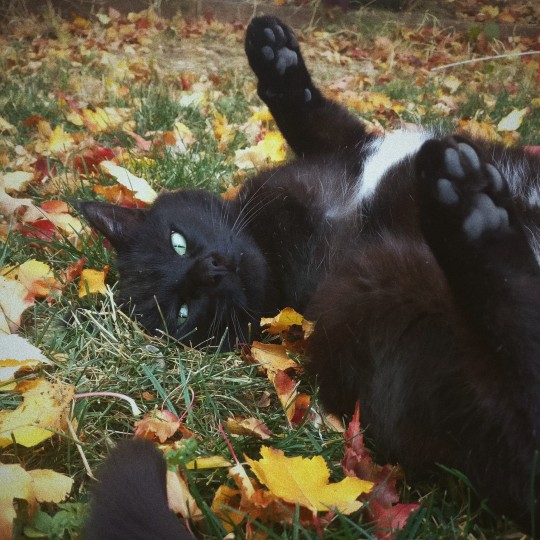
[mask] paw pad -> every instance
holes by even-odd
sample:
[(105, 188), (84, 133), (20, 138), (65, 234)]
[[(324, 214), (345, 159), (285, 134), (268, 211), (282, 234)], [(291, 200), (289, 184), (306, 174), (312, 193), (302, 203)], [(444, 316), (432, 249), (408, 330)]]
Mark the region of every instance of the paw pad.
[(466, 236), (470, 240), (476, 240), (480, 238), (483, 233), (490, 231), (505, 231), (509, 230), (509, 216), (506, 209), (495, 205), (494, 201), (486, 193), (478, 193), (472, 197), (472, 209), (463, 222), (463, 230)]
[(505, 180), (494, 165), (485, 161), (473, 145), (456, 138), (450, 138), (442, 141), (433, 141), (419, 152), (419, 178), (426, 190), (426, 194), (431, 200), (429, 212), (434, 222), (438, 222), (447, 230), (461, 231), (467, 241), (479, 240), (485, 233), (505, 233), (511, 230), (509, 204)]

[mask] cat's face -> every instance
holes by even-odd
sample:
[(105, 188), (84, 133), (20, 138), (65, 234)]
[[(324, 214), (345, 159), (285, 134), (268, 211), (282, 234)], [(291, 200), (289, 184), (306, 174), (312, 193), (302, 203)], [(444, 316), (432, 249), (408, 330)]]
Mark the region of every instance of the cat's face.
[(92, 225), (108, 238), (117, 251), (117, 261), (120, 277), (120, 302), (130, 305), (139, 320), (152, 334), (163, 330), (176, 338), (193, 345), (218, 344), (225, 334), (224, 346), (229, 349), (238, 341), (242, 342), (248, 340), (249, 324), (256, 326), (265, 302), (267, 267), (263, 256), (254, 242), (240, 228), (237, 205), (220, 199), (203, 191), (188, 190), (162, 194), (149, 209), (129, 209), (103, 203), (91, 202), (78, 203), (78, 207)]

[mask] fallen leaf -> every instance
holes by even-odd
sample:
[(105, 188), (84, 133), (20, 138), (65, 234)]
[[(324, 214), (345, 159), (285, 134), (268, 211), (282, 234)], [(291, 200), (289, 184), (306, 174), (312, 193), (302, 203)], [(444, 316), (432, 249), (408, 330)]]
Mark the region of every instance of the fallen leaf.
[(401, 503), (391, 506), (386, 506), (376, 499), (370, 500), (368, 512), (373, 520), (377, 525), (377, 530), (374, 532), (378, 540), (390, 540), (395, 537), (395, 533), (402, 529), (405, 525), (412, 512), (418, 509), (420, 505), (413, 503), (411, 504)]
[(17, 331), (21, 323), (22, 313), (34, 304), (34, 299), (28, 297), (28, 292), (24, 286), (19, 281), (12, 279), (8, 279), (0, 274), (0, 333), (7, 334)]
[(157, 196), (157, 194), (145, 179), (136, 176), (123, 167), (117, 165), (110, 161), (102, 161), (100, 164), (100, 169), (116, 179), (123, 186), (133, 192), (134, 198), (148, 204), (152, 203)]
[(184, 478), (178, 473), (168, 470), (167, 471), (167, 495), (169, 508), (174, 512), (180, 515), (186, 519), (200, 519), (202, 514), (195, 500), (191, 494)]
[(4, 183), (3, 176), (0, 174), (0, 214), (7, 218), (14, 217), (23, 222), (30, 221), (34, 221), (44, 217), (44, 212), (35, 205), (31, 199), (15, 198), (7, 194)]
[(282, 310), (281, 310), (279, 314), (272, 318), (262, 318), (260, 322), (265, 332), (276, 335), (287, 329), (293, 325), (297, 325), (301, 326), (304, 320), (303, 316), (296, 312), (293, 308), (288, 307)]
[(141, 420), (135, 422), (135, 437), (157, 441), (163, 443), (174, 435), (179, 430), (180, 424), (179, 418), (173, 413), (167, 410), (155, 410), (145, 414)]
[(373, 482), (374, 486), (370, 494), (367, 510), (368, 515), (376, 524), (377, 528), (376, 535), (379, 540), (389, 540), (392, 536), (392, 531), (402, 528), (411, 512), (419, 508), (417, 503), (407, 504), (399, 503), (399, 497), (396, 487), (396, 482), (398, 478), (398, 469), (389, 465), (382, 466), (374, 463), (371, 455), (365, 447), (360, 424), (360, 409), (358, 403), (354, 414), (344, 435), (346, 448), (341, 464), (346, 475), (361, 478)]
[(359, 509), (363, 504), (356, 499), (361, 495), (367, 493), (372, 489), (374, 483), (357, 478), (347, 477), (336, 483), (330, 483), (330, 472), (322, 456), (316, 456), (311, 458), (297, 457), (286, 457), (283, 451), (269, 447), (263, 446), (260, 451), (263, 458), (257, 461), (245, 458), (260, 482), (266, 486), (272, 494), (287, 502), (304, 506), (314, 513), (333, 509), (347, 515)]
[(71, 491), (73, 484), (73, 479), (67, 476), (49, 469), (38, 469), (27, 471), (32, 479), (34, 494), (38, 502), (47, 502), (58, 503), (63, 501)]
[(524, 108), (520, 110), (514, 110), (501, 120), (497, 126), (497, 131), (514, 131), (518, 129), (521, 125), (525, 116), (528, 112), (529, 108)]
[(246, 514), (240, 510), (241, 494), (240, 490), (231, 488), (231, 487), (224, 485), (220, 485), (216, 491), (212, 502), (211, 509), (214, 514), (219, 518), (226, 531), (230, 533), (234, 531), (237, 526), (242, 522)]
[(231, 462), (222, 456), (217, 455), (213, 456), (199, 457), (186, 463), (186, 468), (192, 470), (205, 469), (209, 469), (227, 467), (231, 467)]
[(0, 485), (3, 487), (0, 490), (0, 538), (7, 540), (13, 538), (13, 522), (17, 516), (14, 505), (15, 499), (21, 499), (27, 501), (28, 505), (28, 514), (32, 516), (37, 507), (37, 502), (32, 489), (32, 480), (29, 474), (18, 464), (4, 464), (0, 463)]
[(267, 440), (271, 438), (273, 434), (265, 424), (261, 420), (252, 417), (246, 418), (238, 416), (236, 417), (227, 419), (225, 424), (228, 431), (233, 434), (238, 435), (253, 435), (263, 440)]
[(34, 174), (30, 172), (24, 171), (16, 171), (12, 172), (2, 173), (5, 189), (9, 193), (24, 191), (28, 185), (34, 178)]
[(26, 447), (32, 447), (54, 435), (54, 431), (64, 431), (66, 418), (69, 413), (69, 408), (75, 391), (75, 387), (58, 382), (53, 384), (43, 379), (37, 379), (32, 381), (23, 381), (18, 383), (14, 390), (23, 394), (23, 401), (14, 411), (0, 411), (0, 447), (5, 447), (10, 445), (14, 442)]
[(107, 289), (106, 288), (105, 279), (109, 269), (106, 265), (103, 270), (87, 269), (82, 270), (80, 277), (78, 297), (84, 297), (90, 294), (106, 294)]
[(2, 270), (2, 274), (9, 279), (16, 279), (24, 286), (27, 291), (28, 298), (43, 298), (59, 290), (59, 285), (49, 265), (35, 259), (30, 259), (15, 267), (9, 267)]
[(72, 135), (68, 133), (65, 133), (62, 125), (58, 125), (53, 131), (50, 135), (48, 143), (48, 150), (52, 153), (58, 154), (59, 153), (63, 153), (70, 149), (75, 143)]
[(306, 394), (299, 394), (296, 389), (297, 383), (292, 379), (283, 371), (278, 370), (272, 380), (279, 400), (286, 414), (287, 418), (291, 424), (299, 425), (303, 419), (305, 414), (309, 408), (310, 402), (310, 397)]
[(0, 539), (12, 539), (13, 522), (17, 515), (14, 504), (16, 499), (27, 501), (27, 515), (32, 516), (37, 508), (37, 502), (45, 502), (58, 503), (64, 500), (71, 490), (73, 483), (72, 479), (64, 475), (48, 469), (38, 469), (27, 471), (17, 464), (0, 464), (0, 502)]
[(301, 314), (297, 313), (294, 309), (289, 307), (282, 309), (279, 314), (272, 318), (261, 318), (261, 326), (264, 332), (274, 335), (280, 334), (282, 339), (282, 343), (286, 350), (299, 353), (305, 353), (309, 336), (313, 333), (314, 327), (314, 323), (305, 319)]
[(244, 358), (250, 363), (259, 365), (259, 369), (268, 377), (270, 381), (273, 381), (277, 371), (286, 371), (290, 369), (296, 371), (300, 370), (300, 365), (289, 357), (284, 346), (275, 344), (267, 344), (256, 341), (254, 341), (250, 347), (245, 349)]
[(30, 344), (28, 340), (16, 334), (4, 334), (0, 333), (0, 391), (5, 391), (14, 389), (16, 385), (15, 377), (23, 373), (32, 372), (42, 364), (48, 364), (52, 363), (41, 353), (40, 349)]
[(256, 145), (247, 148), (236, 150), (234, 162), (238, 168), (243, 169), (257, 168), (269, 163), (283, 162), (286, 158), (286, 143), (282, 136), (279, 132), (269, 131), (264, 136)]

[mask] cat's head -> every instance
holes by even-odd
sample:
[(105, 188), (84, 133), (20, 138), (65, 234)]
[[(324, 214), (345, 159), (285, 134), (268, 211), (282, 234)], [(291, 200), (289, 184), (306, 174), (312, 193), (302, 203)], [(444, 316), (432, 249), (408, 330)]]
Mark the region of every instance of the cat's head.
[(224, 201), (206, 192), (195, 189), (165, 193), (159, 196), (153, 205), (147, 209), (132, 209), (99, 202), (78, 202), (77, 207), (90, 223), (108, 239), (117, 252), (117, 264), (120, 276), (119, 288), (120, 302), (130, 307), (147, 330), (153, 333), (163, 330), (174, 337), (195, 346), (205, 344), (217, 344), (225, 334), (224, 346), (229, 348), (248, 339), (248, 330), (250, 323), (256, 327), (265, 302), (267, 271), (265, 259), (252, 239), (240, 230), (237, 203)]

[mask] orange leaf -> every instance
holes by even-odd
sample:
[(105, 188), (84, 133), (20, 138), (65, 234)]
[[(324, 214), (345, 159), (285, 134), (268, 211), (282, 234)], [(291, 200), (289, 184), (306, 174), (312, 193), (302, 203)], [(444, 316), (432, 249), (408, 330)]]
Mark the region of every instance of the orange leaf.
[(175, 414), (167, 410), (155, 410), (145, 414), (141, 420), (135, 422), (135, 437), (147, 439), (163, 443), (174, 435), (179, 429), (180, 425), (180, 421)]
[(273, 382), (276, 392), (289, 421), (296, 425), (300, 424), (309, 408), (310, 402), (310, 397), (306, 394), (299, 394), (296, 390), (296, 382), (292, 379), (283, 371), (277, 371), (273, 380)]

